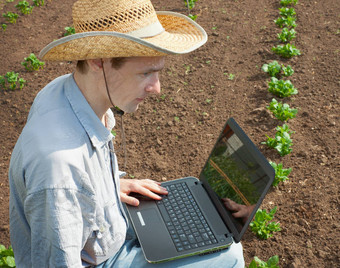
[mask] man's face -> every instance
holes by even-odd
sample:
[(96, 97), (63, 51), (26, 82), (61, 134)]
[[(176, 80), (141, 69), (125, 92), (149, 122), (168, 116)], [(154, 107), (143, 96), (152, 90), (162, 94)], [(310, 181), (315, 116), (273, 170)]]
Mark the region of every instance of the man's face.
[(110, 96), (114, 105), (118, 106), (122, 110), (128, 113), (136, 111), (138, 109), (138, 105), (150, 94), (159, 94), (160, 92), (159, 72), (163, 69), (165, 61), (164, 57), (134, 57), (129, 59), (118, 69), (112, 68), (110, 60), (104, 60), (104, 69)]

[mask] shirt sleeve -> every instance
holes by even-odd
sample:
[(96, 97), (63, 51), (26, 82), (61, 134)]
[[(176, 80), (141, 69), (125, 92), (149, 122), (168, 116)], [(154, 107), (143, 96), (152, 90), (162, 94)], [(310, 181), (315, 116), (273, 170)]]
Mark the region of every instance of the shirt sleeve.
[(74, 189), (52, 188), (54, 189), (45, 189), (28, 195), (25, 201), (25, 213), (31, 229), (31, 253), (32, 267), (81, 267), (81, 251), (90, 233), (89, 228), (93, 213), (93, 206), (91, 198)]

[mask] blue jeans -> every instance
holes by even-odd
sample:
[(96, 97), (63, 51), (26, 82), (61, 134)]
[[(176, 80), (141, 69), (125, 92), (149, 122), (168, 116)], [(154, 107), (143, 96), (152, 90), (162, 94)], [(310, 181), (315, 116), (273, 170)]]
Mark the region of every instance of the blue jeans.
[(170, 267), (168, 268), (181, 267), (198, 267), (221, 268), (219, 267), (228, 268), (244, 268), (245, 266), (243, 254), (243, 249), (241, 243), (234, 243), (226, 250), (201, 256), (198, 255), (158, 264), (151, 264), (146, 261), (138, 241), (132, 228), (129, 228), (127, 233), (126, 240), (119, 252), (114, 256), (96, 267), (99, 268), (124, 268), (129, 267), (138, 268), (142, 267), (149, 268), (163, 268)]

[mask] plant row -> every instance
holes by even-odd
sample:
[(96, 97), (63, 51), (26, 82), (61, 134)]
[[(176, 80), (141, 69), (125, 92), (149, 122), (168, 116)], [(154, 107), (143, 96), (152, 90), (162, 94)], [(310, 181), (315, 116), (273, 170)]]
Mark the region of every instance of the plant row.
[[(0, 90), (12, 90), (12, 91), (17, 89), (21, 90), (25, 85), (27, 81), (20, 77), (19, 78), (19, 73), (15, 73), (14, 71), (9, 71), (11, 72), (8, 72), (4, 75), (0, 75)], [(27, 71), (31, 72), (36, 71), (43, 68), (45, 64), (45, 63), (38, 60), (34, 53), (31, 53), (28, 57), (24, 58), (24, 61), (20, 64), (24, 66)]]
[[(37, 7), (42, 6), (45, 4), (44, 0), (31, 0), (34, 2), (31, 4), (25, 0), (21, 1), (15, 5), (17, 12), (13, 12), (9, 11), (5, 13), (2, 14), (2, 18), (3, 17), (6, 19), (7, 23), (12, 23), (12, 24), (16, 23), (17, 20), (19, 16), (18, 12), (19, 13), (22, 15), (27, 15), (32, 13), (34, 7)], [(7, 24), (2, 22), (1, 27), (4, 31), (7, 29)], [(12, 2), (15, 0), (6, 0), (6, 2)]]
[[(294, 132), (289, 127), (286, 123), (291, 119), (296, 117), (298, 110), (295, 108), (291, 108), (288, 104), (283, 102), (284, 98), (289, 98), (299, 93), (291, 81), (286, 79), (294, 74), (294, 70), (290, 65), (286, 66), (275, 60), (267, 64), (264, 64), (261, 69), (271, 77), (268, 83), (268, 91), (280, 100), (274, 98), (266, 108), (271, 111), (274, 117), (284, 123), (276, 127), (276, 133), (274, 137), (270, 137), (266, 135), (267, 139), (263, 144), (275, 149), (281, 157), (291, 153), (293, 144), (291, 136)], [(280, 44), (276, 46), (272, 47), (272, 51), (277, 55), (283, 58), (288, 59), (302, 54), (292, 42), (296, 37), (296, 22), (297, 18), (295, 9), (291, 7), (297, 4), (298, 0), (281, 0), (279, 11), (280, 17), (274, 21), (277, 26), (282, 29), (277, 35)], [(281, 230), (279, 222), (272, 221), (277, 209), (276, 205), (273, 209), (268, 212), (260, 209), (256, 212), (254, 220), (250, 224), (251, 229), (260, 239), (267, 239), (273, 235), (273, 233)], [(288, 176), (292, 170), (291, 168), (285, 169), (281, 163), (270, 162), (275, 171), (275, 177), (272, 185), (276, 187), (282, 182), (288, 180)], [(273, 256), (266, 262), (261, 260), (255, 256), (254, 260), (250, 263), (249, 268), (264, 267), (278, 267), (279, 256)]]

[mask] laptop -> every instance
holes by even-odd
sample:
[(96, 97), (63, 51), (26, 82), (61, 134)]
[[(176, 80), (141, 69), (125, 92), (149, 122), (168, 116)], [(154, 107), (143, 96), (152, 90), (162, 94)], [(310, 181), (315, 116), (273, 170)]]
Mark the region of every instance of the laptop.
[[(207, 254), (225, 249), (235, 242), (239, 242), (273, 182), (275, 174), (274, 170), (267, 160), (233, 118), (229, 118), (222, 130), (198, 178), (192, 177), (186, 177), (162, 183), (162, 186), (167, 188), (169, 193), (159, 201), (139, 196), (140, 203), (138, 207), (126, 205), (127, 212), (140, 244), (146, 260), (151, 263), (159, 263), (198, 254)], [(225, 197), (237, 204), (248, 212), (248, 216), (241, 218), (236, 218), (232, 215), (235, 211), (228, 210), (225, 204)]]

